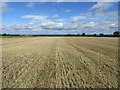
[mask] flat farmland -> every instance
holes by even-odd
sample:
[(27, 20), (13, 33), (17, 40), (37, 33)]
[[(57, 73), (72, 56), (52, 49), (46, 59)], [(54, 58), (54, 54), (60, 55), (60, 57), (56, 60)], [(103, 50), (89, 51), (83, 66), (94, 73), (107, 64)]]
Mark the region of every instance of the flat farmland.
[(2, 82), (3, 88), (86, 88), (84, 87), (91, 88), (95, 88), (118, 87), (118, 38), (110, 37), (28, 37), (24, 38), (20, 37), (22, 38), (3, 38), (2, 41), (3, 41), (2, 46), (2, 65), (3, 69), (2, 76)]

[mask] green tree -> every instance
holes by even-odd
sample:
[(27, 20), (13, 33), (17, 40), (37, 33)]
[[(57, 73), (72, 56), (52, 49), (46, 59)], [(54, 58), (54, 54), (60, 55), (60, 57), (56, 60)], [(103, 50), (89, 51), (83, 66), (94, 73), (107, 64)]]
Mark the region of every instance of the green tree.
[(70, 36), (70, 34), (67, 35)]
[(85, 33), (82, 33), (82, 36), (85, 36)]
[(79, 36), (79, 34), (76, 35)]
[(97, 34), (93, 34), (93, 36), (97, 36)]
[(99, 36), (104, 36), (104, 34), (102, 33), (100, 33)]
[(120, 32), (119, 31), (115, 31), (113, 34), (115, 35), (113, 36), (119, 36), (120, 34)]
[(4, 33), (3, 36), (6, 36), (8, 34)]

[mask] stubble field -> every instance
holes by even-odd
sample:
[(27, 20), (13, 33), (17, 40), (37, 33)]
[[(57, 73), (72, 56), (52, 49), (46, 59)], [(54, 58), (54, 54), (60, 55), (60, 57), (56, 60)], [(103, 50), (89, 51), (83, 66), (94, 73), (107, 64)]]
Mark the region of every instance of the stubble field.
[(2, 77), (2, 82), (3, 88), (82, 88), (86, 87), (91, 88), (89, 87), (95, 88), (116, 87), (118, 87), (118, 55), (118, 38), (108, 37), (28, 37), (24, 38), (3, 38), (2, 49), (2, 64), (3, 68)]

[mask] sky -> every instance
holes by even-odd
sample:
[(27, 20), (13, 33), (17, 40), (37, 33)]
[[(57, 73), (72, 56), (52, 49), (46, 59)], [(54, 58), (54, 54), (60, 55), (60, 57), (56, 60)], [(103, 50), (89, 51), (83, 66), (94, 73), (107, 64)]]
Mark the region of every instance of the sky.
[(108, 34), (112, 34), (113, 32), (118, 30), (118, 3), (116, 2), (3, 2), (1, 3), (2, 8), (0, 8), (0, 12), (2, 16), (2, 25), (0, 25), (2, 28), (1, 33), (14, 34), (80, 34), (84, 33), (89, 34), (97, 34), (101, 33)]

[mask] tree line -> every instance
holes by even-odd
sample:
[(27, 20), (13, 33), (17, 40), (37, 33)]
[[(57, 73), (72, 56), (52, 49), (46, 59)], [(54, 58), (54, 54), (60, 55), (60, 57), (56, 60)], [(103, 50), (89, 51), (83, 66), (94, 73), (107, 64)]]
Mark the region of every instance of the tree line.
[(100, 37), (119, 37), (120, 36), (120, 32), (119, 31), (115, 31), (115, 33), (114, 31), (112, 35), (106, 35), (102, 33), (98, 34), (89, 35), (84, 33), (80, 34), (72, 34), (58, 35), (25, 35), (13, 34), (9, 34), (3, 33), (5, 34), (0, 34), (0, 36), (87, 36)]
[(120, 36), (120, 32), (119, 31), (115, 31), (114, 33), (113, 31), (113, 35), (106, 35), (102, 33), (99, 34), (87, 35), (84, 33), (81, 34), (81, 36), (102, 36), (100, 37), (105, 36), (118, 36), (116, 37)]

